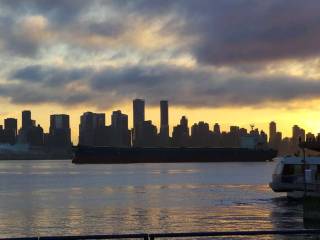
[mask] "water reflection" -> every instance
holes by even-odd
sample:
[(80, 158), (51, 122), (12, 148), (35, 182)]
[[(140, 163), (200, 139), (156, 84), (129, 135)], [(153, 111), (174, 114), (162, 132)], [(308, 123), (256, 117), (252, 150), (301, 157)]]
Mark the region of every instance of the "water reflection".
[[(124, 165), (76, 166), (67, 161), (53, 162), (45, 161), (43, 162), (30, 162), (0, 163), (0, 170), (6, 173), (0, 175), (0, 227), (1, 237), (22, 236), (119, 233), (163, 232), (202, 231), (260, 230), (291, 228), (303, 228), (302, 208), (299, 204), (287, 202), (285, 198), (270, 191), (267, 184), (273, 169), (273, 165), (268, 163), (262, 164), (194, 164), (172, 164), (162, 165), (152, 164)], [(251, 175), (251, 171), (261, 172), (266, 175)], [(12, 174), (18, 170), (24, 174), (18, 175)], [(274, 239), (274, 237), (268, 236), (260, 239)], [(238, 174), (233, 174), (231, 169)]]

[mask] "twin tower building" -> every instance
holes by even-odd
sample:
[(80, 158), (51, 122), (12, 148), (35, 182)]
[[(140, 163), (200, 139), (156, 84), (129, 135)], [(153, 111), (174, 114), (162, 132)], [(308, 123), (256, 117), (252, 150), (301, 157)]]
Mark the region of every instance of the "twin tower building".
[(151, 121), (145, 121), (145, 104), (144, 100), (140, 99), (134, 99), (133, 102), (133, 125), (132, 140), (133, 146), (139, 147), (140, 146), (156, 146), (154, 145), (163, 146), (169, 146), (169, 126), (168, 105), (168, 101), (164, 100), (160, 101), (160, 132), (158, 136), (157, 132), (157, 128), (153, 125)]
[(100, 146), (105, 146), (128, 147), (132, 146), (137, 147), (169, 146), (169, 142), (168, 101), (160, 101), (161, 117), (160, 132), (158, 135), (157, 127), (150, 121), (145, 121), (145, 101), (142, 99), (135, 99), (133, 102), (133, 127), (130, 131), (128, 128), (128, 115), (124, 114), (119, 110), (112, 113), (111, 120), (111, 125), (106, 126), (105, 121), (105, 113), (97, 113), (87, 112), (82, 115), (80, 119), (79, 132), (79, 145)]

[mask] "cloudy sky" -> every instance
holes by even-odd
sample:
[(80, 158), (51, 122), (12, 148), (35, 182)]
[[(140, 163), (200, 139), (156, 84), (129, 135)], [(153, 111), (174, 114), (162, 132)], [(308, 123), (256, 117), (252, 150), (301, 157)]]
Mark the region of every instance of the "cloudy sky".
[(320, 132), (320, 13), (320, 2), (316, 0), (271, 0), (267, 1), (247, 0), (106, 0), (0, 0), (0, 119), (10, 116), (18, 118), (22, 109), (31, 109), (34, 117), (46, 130), (50, 113), (70, 113), (74, 127), (73, 138), (76, 139), (79, 115), (86, 110), (105, 112), (109, 116), (112, 110), (121, 109), (131, 117), (132, 98), (145, 98), (147, 105), (147, 118), (159, 123), (158, 103), (162, 99), (169, 99), (170, 105), (171, 125), (176, 124), (182, 115), (187, 115), (191, 123), (202, 119), (210, 123), (220, 122), (225, 129), (231, 124), (249, 128), (250, 122), (267, 130), (268, 121), (275, 120), (286, 135), (290, 136), (292, 124), (296, 123), (315, 133)]

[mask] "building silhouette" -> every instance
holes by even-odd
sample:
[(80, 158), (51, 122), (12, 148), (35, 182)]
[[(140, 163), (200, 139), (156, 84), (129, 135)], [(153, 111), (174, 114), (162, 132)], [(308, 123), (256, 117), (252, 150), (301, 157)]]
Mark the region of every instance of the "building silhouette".
[(79, 145), (94, 146), (98, 145), (103, 145), (107, 143), (106, 136), (105, 119), (105, 113), (100, 113), (86, 112), (80, 117), (79, 134)]
[(33, 122), (31, 118), (31, 111), (29, 110), (26, 110), (22, 111), (22, 129), (24, 130), (32, 127), (33, 126)]
[[(133, 128), (131, 132), (128, 128), (128, 116), (119, 110), (112, 112), (110, 125), (106, 127), (105, 113), (100, 113), (86, 112), (81, 115), (79, 127), (79, 145), (96, 146), (131, 147), (200, 147), (267, 148), (269, 147), (278, 150), (281, 155), (296, 154), (300, 150), (299, 145), (300, 141), (313, 141), (320, 140), (320, 134), (316, 135), (310, 132), (306, 134), (305, 130), (296, 125), (292, 127), (292, 138), (283, 138), (281, 132), (277, 131), (277, 124), (273, 121), (269, 123), (269, 136), (263, 131), (256, 128), (252, 125), (250, 131), (244, 128), (237, 126), (230, 126), (229, 131), (222, 131), (220, 127), (219, 123), (215, 123), (211, 130), (208, 123), (201, 121), (197, 123), (193, 124), (190, 131), (187, 117), (183, 115), (178, 125), (173, 127), (172, 136), (170, 138), (169, 129), (169, 104), (167, 100), (160, 101), (160, 131), (158, 132), (157, 127), (150, 121), (145, 121), (145, 100), (136, 98), (133, 102)], [(72, 149), (71, 137), (70, 120), (69, 115), (63, 114), (55, 114), (50, 116), (50, 125), (48, 133), (44, 133), (42, 127), (33, 120), (30, 110), (24, 110), (21, 115), (21, 127), (18, 132), (18, 123), (17, 119), (11, 118), (4, 119), (4, 124), (0, 126), (0, 144), (27, 144), (33, 149), (37, 150), (42, 148), (55, 151)]]
[(163, 100), (161, 101), (160, 102), (160, 132), (159, 136), (160, 146), (166, 147), (169, 146), (169, 120), (168, 105), (168, 101), (164, 100)]
[(63, 114), (55, 114), (50, 116), (50, 125), (48, 139), (48, 143), (49, 147), (54, 148), (65, 149), (69, 149), (71, 146), (71, 134), (70, 123), (70, 119), (69, 115)]
[(198, 124), (196, 123), (192, 125), (191, 130), (191, 146), (196, 147), (209, 147), (211, 144), (210, 139), (210, 135), (209, 124), (202, 121), (201, 120)]
[(144, 121), (142, 125), (142, 130), (141, 135), (142, 137), (140, 141), (139, 140), (139, 145), (136, 146), (141, 147), (154, 147), (158, 146), (158, 140), (157, 127), (151, 123), (153, 122), (149, 120), (148, 121)]
[(128, 115), (124, 114), (119, 110), (113, 112), (111, 118), (111, 127), (112, 131), (111, 144), (112, 146), (125, 147), (130, 147), (131, 145), (131, 134), (129, 130), (128, 129)]
[(136, 146), (140, 146), (142, 145), (143, 137), (142, 135), (143, 129), (142, 129), (144, 124), (145, 118), (145, 101), (142, 99), (134, 99), (133, 102), (133, 145)]
[(173, 128), (172, 138), (172, 142), (173, 146), (187, 147), (190, 145), (190, 140), (188, 123), (188, 119), (184, 116), (183, 115), (180, 121), (180, 122), (181, 123)]
[(26, 110), (22, 111), (22, 118), (21, 116), (22, 122), (22, 126), (19, 130), (18, 137), (18, 142), (22, 144), (26, 144), (32, 147), (40, 147), (44, 145), (44, 133), (43, 129), (39, 124), (37, 125), (35, 119), (34, 121), (31, 117), (31, 111), (29, 110)]
[(17, 119), (13, 118), (6, 118), (4, 121), (3, 138), (3, 142), (8, 143), (12, 145), (16, 143), (17, 139)]

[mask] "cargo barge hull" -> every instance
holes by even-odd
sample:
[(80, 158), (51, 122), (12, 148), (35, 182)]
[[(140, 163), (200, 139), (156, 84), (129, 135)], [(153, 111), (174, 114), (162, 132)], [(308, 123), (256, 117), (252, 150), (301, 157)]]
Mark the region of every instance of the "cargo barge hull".
[(277, 155), (277, 151), (270, 149), (255, 149), (233, 148), (128, 148), (106, 147), (80, 147), (74, 147), (74, 154), (73, 163), (78, 164), (119, 164), (142, 163), (164, 163), (207, 162), (259, 162), (270, 161)]

